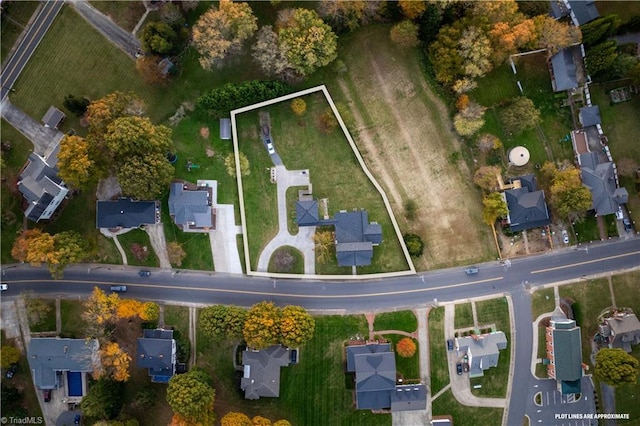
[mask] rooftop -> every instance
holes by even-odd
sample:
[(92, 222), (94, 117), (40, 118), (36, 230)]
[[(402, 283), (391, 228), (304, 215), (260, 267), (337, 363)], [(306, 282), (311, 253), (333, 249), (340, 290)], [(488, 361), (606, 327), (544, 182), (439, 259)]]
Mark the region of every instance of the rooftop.
[(98, 200), (96, 203), (96, 228), (136, 228), (146, 224), (154, 224), (159, 222), (160, 208), (160, 203), (156, 201), (138, 201), (128, 198), (120, 198), (122, 199), (104, 201)]
[(60, 371), (83, 372), (92, 372), (94, 364), (94, 356), (97, 356), (98, 345), (98, 341), (94, 339), (32, 338), (28, 348), (28, 361), (36, 386), (41, 389), (55, 389), (57, 386), (57, 376), (56, 372)]
[(290, 349), (281, 345), (275, 345), (266, 349), (257, 351), (248, 349), (243, 352), (242, 357), (242, 361), (244, 368), (244, 373), (241, 379), (241, 389), (245, 391), (245, 398), (252, 400), (258, 399), (261, 397), (278, 397), (280, 388), (280, 368), (290, 364)]

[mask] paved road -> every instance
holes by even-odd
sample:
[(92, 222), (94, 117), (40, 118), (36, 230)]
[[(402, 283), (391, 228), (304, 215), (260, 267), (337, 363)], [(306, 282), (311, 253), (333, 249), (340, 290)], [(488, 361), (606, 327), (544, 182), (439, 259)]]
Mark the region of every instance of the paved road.
[(26, 64), (34, 52), (60, 10), (64, 3), (61, 1), (45, 1), (39, 10), (36, 15), (11, 57), (3, 68), (0, 78), (2, 83), (0, 93), (0, 101), (5, 99), (15, 83)]
[(132, 34), (123, 29), (116, 24), (109, 18), (85, 0), (70, 0), (70, 3), (74, 6), (76, 11), (80, 15), (91, 25), (112, 43), (123, 51), (134, 60), (136, 55), (141, 49), (141, 45), (138, 39)]

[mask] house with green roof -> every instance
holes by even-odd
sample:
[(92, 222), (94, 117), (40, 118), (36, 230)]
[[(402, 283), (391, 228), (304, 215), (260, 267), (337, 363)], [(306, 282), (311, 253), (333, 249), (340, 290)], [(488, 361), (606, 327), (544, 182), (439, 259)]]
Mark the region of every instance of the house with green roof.
[(546, 329), (545, 339), (546, 343), (546, 355), (549, 362), (547, 366), (547, 370), (549, 377), (556, 380), (558, 390), (563, 394), (575, 394), (581, 392), (581, 379), (583, 375), (583, 370), (581, 340), (581, 331), (574, 320), (567, 319), (563, 312), (557, 308), (553, 315), (549, 325)]

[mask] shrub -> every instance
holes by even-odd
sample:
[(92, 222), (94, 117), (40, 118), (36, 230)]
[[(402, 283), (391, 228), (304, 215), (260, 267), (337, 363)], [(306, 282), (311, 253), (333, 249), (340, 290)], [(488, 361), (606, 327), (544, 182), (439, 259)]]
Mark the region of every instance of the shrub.
[(306, 103), (303, 99), (299, 98), (295, 98), (291, 103), (291, 108), (294, 113), (298, 116), (303, 116), (306, 111)]
[(414, 356), (417, 349), (417, 347), (413, 339), (408, 337), (405, 337), (399, 341), (396, 345), (396, 351), (399, 356), (406, 358), (410, 358)]
[(420, 236), (416, 234), (409, 233), (402, 235), (410, 255), (414, 257), (418, 257), (422, 255), (424, 250), (425, 245)]
[(197, 101), (197, 107), (219, 117), (228, 116), (231, 110), (267, 100), (287, 94), (290, 90), (290, 86), (279, 81), (268, 81), (255, 80), (237, 84), (229, 83), (219, 88), (200, 96)]

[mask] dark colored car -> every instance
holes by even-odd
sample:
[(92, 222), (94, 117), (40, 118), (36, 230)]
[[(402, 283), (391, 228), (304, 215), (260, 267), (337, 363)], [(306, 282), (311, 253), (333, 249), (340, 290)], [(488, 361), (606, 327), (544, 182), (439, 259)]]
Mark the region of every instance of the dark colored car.
[(626, 232), (630, 232), (632, 229), (631, 221), (627, 218), (626, 217), (623, 221), (624, 228)]
[(149, 277), (151, 274), (151, 272), (146, 270), (142, 270), (138, 272), (138, 275), (142, 277)]
[(452, 339), (448, 339), (447, 342), (447, 347), (449, 351), (452, 351), (454, 347), (454, 343)]
[(74, 425), (80, 425), (81, 417), (81, 415), (80, 414), (76, 414), (74, 418)]
[(464, 362), (466, 363), (463, 363), (463, 370), (464, 372), (468, 372), (469, 370), (469, 366), (468, 362)]
[(462, 363), (458, 362), (456, 365), (457, 374), (460, 375), (462, 375), (463, 371), (463, 368)]
[(43, 390), (44, 403), (45, 402), (50, 402), (51, 400), (51, 390), (49, 389), (45, 389), (47, 390)]
[(6, 372), (6, 377), (10, 379), (13, 377), (16, 372), (17, 372), (18, 368), (17, 364), (12, 364), (8, 369)]
[(113, 292), (125, 292), (127, 291), (127, 287), (124, 285), (121, 285), (117, 286), (111, 286), (110, 289)]
[(479, 272), (479, 268), (475, 266), (468, 267), (470, 268), (465, 269), (465, 273), (468, 275), (474, 275), (478, 273)]

